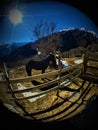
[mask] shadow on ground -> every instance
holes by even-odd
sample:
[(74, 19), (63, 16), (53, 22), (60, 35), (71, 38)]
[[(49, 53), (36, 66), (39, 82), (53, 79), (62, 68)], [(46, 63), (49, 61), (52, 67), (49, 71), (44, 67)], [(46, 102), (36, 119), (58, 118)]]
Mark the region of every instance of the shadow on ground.
[(1, 123), (0, 127), (4, 129), (6, 128), (11, 130), (12, 129), (27, 129), (25, 130), (34, 129), (39, 129), (37, 128), (42, 129), (63, 129), (70, 130), (74, 129), (78, 130), (91, 129), (97, 130), (98, 128), (97, 123), (98, 125), (98, 98), (96, 98), (94, 102), (89, 105), (86, 109), (76, 116), (70, 119), (63, 121), (55, 123), (54, 122), (50, 123), (42, 123), (38, 121), (35, 121), (24, 119), (18, 115), (14, 113), (13, 113), (10, 111), (5, 107), (4, 107), (2, 103), (0, 103), (0, 117)]

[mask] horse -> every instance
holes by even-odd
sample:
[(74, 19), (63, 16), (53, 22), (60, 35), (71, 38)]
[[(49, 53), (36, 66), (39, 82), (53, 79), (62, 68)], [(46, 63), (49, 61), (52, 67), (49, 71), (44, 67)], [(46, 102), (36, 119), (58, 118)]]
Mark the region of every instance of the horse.
[(53, 68), (57, 69), (58, 66), (57, 66), (55, 57), (53, 53), (50, 53), (49, 56), (48, 56), (44, 59), (40, 61), (38, 61), (30, 60), (26, 65), (26, 71), (29, 77), (30, 76), (32, 75), (31, 71), (32, 73), (32, 69), (38, 70), (42, 70), (42, 74), (46, 72), (45, 71), (50, 64), (51, 62), (53, 64)]

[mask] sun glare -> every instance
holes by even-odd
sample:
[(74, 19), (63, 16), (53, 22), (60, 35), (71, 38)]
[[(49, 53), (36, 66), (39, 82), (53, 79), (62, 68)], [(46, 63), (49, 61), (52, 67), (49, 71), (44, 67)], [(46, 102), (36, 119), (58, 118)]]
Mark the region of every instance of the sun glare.
[(22, 22), (23, 14), (17, 9), (13, 9), (9, 11), (9, 13), (8, 17), (11, 23), (15, 25), (21, 23)]

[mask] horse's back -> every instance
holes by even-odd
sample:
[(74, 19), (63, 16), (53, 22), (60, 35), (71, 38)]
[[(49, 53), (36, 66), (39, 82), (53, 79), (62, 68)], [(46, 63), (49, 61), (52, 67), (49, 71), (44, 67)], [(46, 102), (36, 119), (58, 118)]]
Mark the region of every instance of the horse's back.
[(32, 60), (30, 61), (25, 65), (29, 67), (34, 67), (39, 64), (39, 61), (34, 61)]

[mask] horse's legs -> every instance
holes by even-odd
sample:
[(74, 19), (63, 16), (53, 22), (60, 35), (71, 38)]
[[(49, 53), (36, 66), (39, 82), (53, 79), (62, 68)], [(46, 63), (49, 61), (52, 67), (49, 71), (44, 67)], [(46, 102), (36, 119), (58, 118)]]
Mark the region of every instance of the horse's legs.
[(28, 71), (28, 76), (31, 76), (31, 70)]
[[(45, 69), (43, 69), (42, 72), (42, 74), (45, 73)], [(45, 78), (42, 78), (43, 81), (45, 81)]]
[(26, 71), (29, 77), (30, 75), (31, 77), (31, 70), (32, 70), (29, 66), (28, 68), (28, 64), (26, 67)]
[(42, 75), (45, 71), (45, 70), (44, 68), (42, 71)]
[[(46, 80), (51, 81), (47, 78), (42, 78), (43, 81), (48, 81)], [(43, 69), (42, 72), (42, 74), (45, 73), (45, 69)]]

